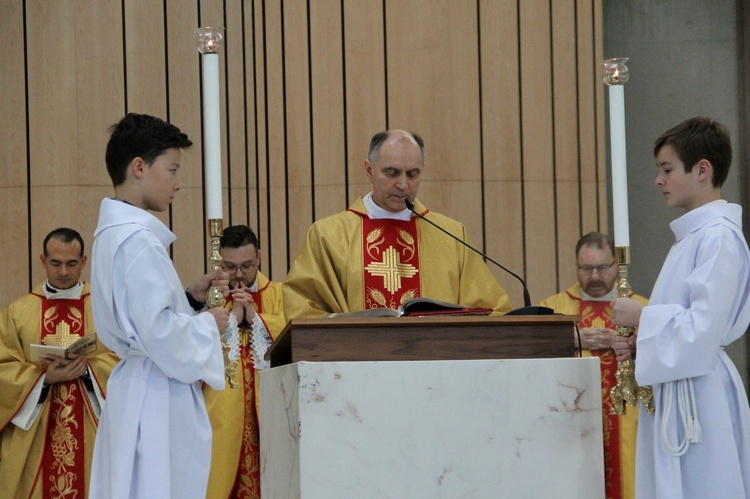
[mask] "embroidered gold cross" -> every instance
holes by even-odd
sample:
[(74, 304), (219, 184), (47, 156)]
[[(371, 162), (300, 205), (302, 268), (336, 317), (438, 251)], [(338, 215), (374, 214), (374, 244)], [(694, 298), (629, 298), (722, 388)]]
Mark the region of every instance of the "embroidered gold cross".
[(393, 247), (389, 247), (384, 251), (382, 262), (372, 262), (364, 268), (373, 276), (384, 278), (384, 288), (392, 294), (401, 288), (401, 277), (406, 278), (414, 276), (419, 270), (409, 264), (400, 263), (400, 255)]
[(68, 346), (80, 337), (70, 333), (70, 326), (67, 322), (63, 320), (56, 325), (55, 330), (55, 334), (44, 337), (43, 342), (45, 345), (65, 347)]

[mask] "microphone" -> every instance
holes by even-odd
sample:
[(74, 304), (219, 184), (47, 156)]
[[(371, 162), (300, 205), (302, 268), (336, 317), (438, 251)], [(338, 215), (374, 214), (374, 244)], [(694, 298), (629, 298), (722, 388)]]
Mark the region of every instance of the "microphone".
[(532, 306), (529, 292), (525, 282), (521, 277), (516, 274), (459, 238), (449, 232), (435, 223), (415, 211), (413, 202), (406, 196), (405, 203), (407, 208), (418, 217), (432, 225), (441, 231), (497, 266), (517, 279), (521, 284), (523, 288), (524, 302), (524, 307), (510, 311), (506, 315), (550, 315), (554, 314), (554, 310), (548, 307)]

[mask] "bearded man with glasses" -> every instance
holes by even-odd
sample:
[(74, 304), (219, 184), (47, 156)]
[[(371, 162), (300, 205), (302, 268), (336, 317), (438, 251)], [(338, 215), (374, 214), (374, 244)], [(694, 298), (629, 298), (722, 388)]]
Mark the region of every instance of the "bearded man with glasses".
[(241, 224), (224, 229), (220, 242), (221, 268), (229, 274), (230, 295), (227, 301), (227, 307), (236, 317), (240, 334), (240, 364), (236, 378), (239, 388), (216, 391), (204, 384), (204, 397), (213, 432), (212, 460), (207, 497), (260, 497), (260, 466), (257, 383), (256, 371), (269, 367), (263, 356), (273, 340), (280, 334), (285, 325), (283, 311), (281, 283), (271, 281), (259, 271), (261, 254), (257, 238), (251, 229)]
[[(574, 334), (575, 346), (580, 348), (584, 357), (595, 356), (600, 358), (602, 390), (602, 406), (604, 439), (605, 489), (607, 498), (634, 498), (635, 474), (635, 454), (637, 419), (637, 411), (629, 411), (626, 416), (611, 416), (612, 403), (609, 394), (612, 387), (616, 385), (615, 373), (617, 369), (617, 363), (612, 345), (616, 335), (611, 319), (611, 302), (617, 295), (615, 287), (618, 274), (614, 253), (614, 242), (611, 237), (597, 232), (591, 232), (580, 239), (576, 247), (576, 261), (578, 281), (568, 289), (542, 301), (540, 305), (552, 308), (557, 313), (580, 316), (580, 346), (578, 334)], [(631, 293), (632, 298), (646, 305), (648, 299)]]

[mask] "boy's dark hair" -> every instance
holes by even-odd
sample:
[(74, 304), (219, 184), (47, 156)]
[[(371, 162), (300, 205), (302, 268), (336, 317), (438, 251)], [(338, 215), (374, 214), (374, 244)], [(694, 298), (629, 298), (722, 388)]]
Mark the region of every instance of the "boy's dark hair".
[(594, 246), (600, 249), (609, 248), (614, 255), (614, 241), (612, 237), (598, 232), (591, 232), (581, 237), (576, 246), (575, 254), (577, 259), (582, 246)]
[(61, 227), (53, 230), (46, 236), (43, 242), (43, 252), (45, 257), (48, 256), (47, 246), (50, 239), (57, 239), (64, 243), (70, 243), (77, 240), (80, 245), (80, 256), (84, 256), (84, 242), (79, 232), (73, 229)]
[(251, 229), (244, 225), (233, 225), (223, 230), (223, 234), (220, 239), (220, 248), (239, 248), (250, 244), (254, 245), (255, 249), (259, 249), (258, 239)]
[(670, 145), (683, 163), (686, 173), (690, 172), (699, 161), (704, 159), (709, 161), (713, 167), (712, 186), (721, 187), (727, 178), (732, 159), (732, 150), (730, 137), (726, 127), (714, 120), (704, 117), (695, 117), (685, 121), (665, 132), (656, 141), (654, 147), (655, 158), (664, 145)]
[(192, 141), (175, 126), (156, 117), (143, 114), (129, 113), (116, 124), (111, 126), (109, 130), (111, 135), (107, 145), (105, 159), (109, 175), (115, 187), (125, 182), (127, 169), (133, 159), (139, 156), (148, 165), (170, 148), (186, 149), (192, 145)]

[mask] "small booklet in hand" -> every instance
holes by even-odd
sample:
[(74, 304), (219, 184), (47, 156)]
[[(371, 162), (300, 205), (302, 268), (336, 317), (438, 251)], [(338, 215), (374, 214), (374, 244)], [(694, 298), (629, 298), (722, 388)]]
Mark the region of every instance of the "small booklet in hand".
[(38, 363), (41, 357), (49, 355), (66, 358), (71, 354), (78, 354), (78, 355), (90, 353), (96, 349), (96, 345), (97, 337), (96, 333), (91, 333), (76, 340), (66, 347), (49, 345), (35, 344), (30, 344), (30, 362)]
[(398, 317), (405, 316), (418, 317), (440, 315), (491, 315), (493, 308), (474, 308), (452, 303), (421, 297), (417, 297), (405, 301), (398, 309), (384, 308), (373, 308), (355, 312), (343, 313), (329, 313), (327, 317)]

